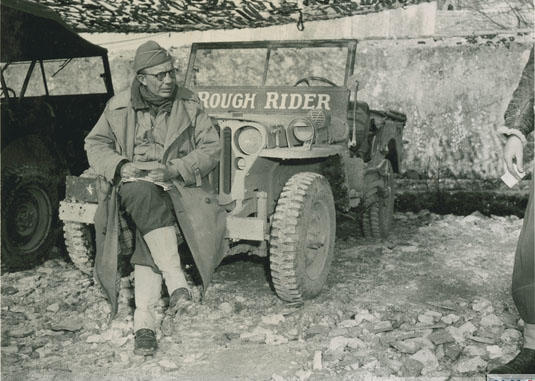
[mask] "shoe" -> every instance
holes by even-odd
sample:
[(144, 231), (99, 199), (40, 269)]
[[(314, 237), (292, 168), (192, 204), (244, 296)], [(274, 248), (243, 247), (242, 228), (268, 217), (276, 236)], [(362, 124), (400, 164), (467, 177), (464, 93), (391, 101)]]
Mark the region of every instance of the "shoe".
[(191, 301), (192, 299), (190, 291), (186, 288), (179, 288), (175, 290), (174, 290), (171, 295), (169, 301), (169, 308), (175, 308), (180, 302)]
[(168, 315), (173, 316), (177, 315), (178, 313), (182, 314), (186, 312), (192, 308), (193, 304), (192, 300), (192, 296), (190, 292), (187, 288), (179, 288), (174, 290), (171, 295), (169, 300), (169, 304), (167, 312)]
[(155, 334), (152, 330), (145, 328), (136, 331), (135, 336), (135, 343), (134, 354), (139, 355), (146, 356), (153, 355), (156, 351), (158, 346)]
[(488, 372), (491, 374), (535, 374), (535, 349), (523, 348), (517, 355), (515, 358), (506, 364), (494, 369)]

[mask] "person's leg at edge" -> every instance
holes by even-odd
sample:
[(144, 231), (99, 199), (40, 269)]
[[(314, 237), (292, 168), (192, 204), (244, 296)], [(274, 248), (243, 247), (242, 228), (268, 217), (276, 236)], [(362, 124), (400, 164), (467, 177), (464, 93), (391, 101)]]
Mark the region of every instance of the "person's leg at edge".
[(526, 323), (524, 327), (524, 348), (527, 348), (535, 350), (535, 324), (530, 324)]
[(521, 231), (516, 250), (512, 284), (512, 294), (515, 305), (524, 323), (524, 340), (523, 347), (516, 357), (505, 365), (494, 369), (489, 372), (491, 374), (535, 374), (535, 258), (534, 231), (534, 183), (535, 179), (532, 179), (530, 189), (528, 205), (525, 213), (523, 226)]

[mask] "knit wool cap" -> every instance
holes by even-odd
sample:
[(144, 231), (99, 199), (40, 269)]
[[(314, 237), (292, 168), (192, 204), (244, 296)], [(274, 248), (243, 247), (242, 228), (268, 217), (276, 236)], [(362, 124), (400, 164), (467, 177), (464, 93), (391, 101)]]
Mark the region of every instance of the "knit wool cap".
[(165, 49), (160, 46), (157, 42), (153, 41), (147, 41), (141, 45), (137, 48), (133, 64), (133, 68), (136, 74), (137, 73), (145, 68), (149, 68), (172, 60), (170, 53)]

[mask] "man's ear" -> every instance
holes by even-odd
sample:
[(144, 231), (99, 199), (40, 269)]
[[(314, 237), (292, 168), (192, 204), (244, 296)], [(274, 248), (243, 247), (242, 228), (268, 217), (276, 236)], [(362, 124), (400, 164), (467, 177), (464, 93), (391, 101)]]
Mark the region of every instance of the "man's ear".
[(137, 79), (141, 84), (146, 86), (146, 78), (145, 76), (141, 74), (137, 74), (136, 77)]

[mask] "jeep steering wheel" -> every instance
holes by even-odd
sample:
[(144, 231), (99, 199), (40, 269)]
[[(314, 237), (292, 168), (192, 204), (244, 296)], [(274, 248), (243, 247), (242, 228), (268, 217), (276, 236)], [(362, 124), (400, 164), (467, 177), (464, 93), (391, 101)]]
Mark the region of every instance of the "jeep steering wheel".
[[(1, 90), (0, 96), (6, 95), (4, 96), (8, 98), (12, 97), (15, 98), (16, 98), (16, 92), (11, 88), (7, 87), (3, 87)], [(12, 96), (9, 94), (12, 93)]]
[(294, 85), (294, 87), (297, 86), (302, 83), (306, 83), (306, 85), (310, 87), (310, 83), (309, 80), (313, 80), (323, 82), (330, 85), (334, 87), (337, 87), (337, 85), (333, 82), (325, 78), (321, 77), (313, 76), (308, 76), (310, 77), (305, 77), (298, 80)]

